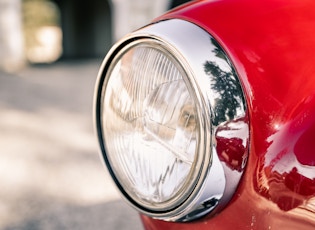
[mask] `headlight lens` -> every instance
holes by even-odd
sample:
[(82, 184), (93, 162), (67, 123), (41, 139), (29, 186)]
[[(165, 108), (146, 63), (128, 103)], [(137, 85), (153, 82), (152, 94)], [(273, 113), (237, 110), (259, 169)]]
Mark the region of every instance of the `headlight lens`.
[(228, 57), (213, 37), (199, 27), (187, 21), (174, 19), (153, 24), (129, 35), (114, 46), (106, 57), (100, 70), (95, 95), (95, 122), (102, 154), (107, 167), (118, 187), (128, 202), (141, 212), (152, 217), (172, 221), (189, 221), (200, 217), (212, 211), (219, 211), (228, 203), (237, 188), (247, 160), (249, 137), (249, 123), (244, 94), (236, 72)]
[(158, 42), (153, 40), (138, 40), (123, 48), (112, 62), (107, 73), (108, 82), (104, 86), (104, 93), (102, 113), (102, 123), (108, 160), (117, 179), (130, 197), (145, 206), (159, 210), (166, 210), (175, 206), (186, 197), (194, 184), (196, 174), (194, 170), (199, 159), (197, 152), (200, 126), (197, 111), (194, 93), (187, 82), (188, 78), (185, 71), (178, 61)]

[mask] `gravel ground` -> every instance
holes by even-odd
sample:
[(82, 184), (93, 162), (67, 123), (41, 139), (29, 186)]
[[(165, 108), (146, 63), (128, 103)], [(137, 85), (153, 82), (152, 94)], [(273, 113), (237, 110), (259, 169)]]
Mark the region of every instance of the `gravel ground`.
[(92, 106), (94, 86), (101, 60), (88, 60), (90, 61), (61, 62), (54, 64), (28, 67), (15, 74), (0, 73), (0, 184), (0, 230), (7, 230), (19, 229), (26, 230), (41, 229), (45, 230), (56, 229), (129, 229), (127, 230), (142, 229), (138, 214), (122, 201), (99, 157), (98, 148), (93, 129)]

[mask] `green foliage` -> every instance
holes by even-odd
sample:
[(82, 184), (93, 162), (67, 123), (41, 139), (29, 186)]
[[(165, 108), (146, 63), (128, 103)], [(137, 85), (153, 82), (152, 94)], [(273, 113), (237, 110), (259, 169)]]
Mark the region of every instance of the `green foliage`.
[(41, 28), (47, 26), (60, 26), (60, 13), (58, 8), (55, 3), (48, 0), (23, 0), (22, 5), (23, 25), (25, 42), (25, 46), (26, 50), (38, 45), (39, 43), (36, 37), (36, 32)]
[(60, 23), (60, 17), (58, 9), (56, 5), (50, 1), (46, 0), (24, 0), (23, 3), (23, 18), (24, 26), (27, 28), (33, 27), (50, 26), (58, 26)]

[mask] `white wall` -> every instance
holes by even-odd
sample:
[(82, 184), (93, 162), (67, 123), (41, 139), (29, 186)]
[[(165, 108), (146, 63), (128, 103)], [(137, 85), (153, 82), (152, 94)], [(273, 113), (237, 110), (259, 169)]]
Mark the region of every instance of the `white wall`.
[(113, 10), (113, 35), (115, 42), (126, 34), (147, 24), (153, 19), (161, 14), (167, 10), (169, 2), (169, 0), (112, 0)]
[(19, 0), (0, 0), (0, 70), (10, 71), (14, 71), (20, 68), (24, 63), (24, 48), (22, 28), (21, 1)]

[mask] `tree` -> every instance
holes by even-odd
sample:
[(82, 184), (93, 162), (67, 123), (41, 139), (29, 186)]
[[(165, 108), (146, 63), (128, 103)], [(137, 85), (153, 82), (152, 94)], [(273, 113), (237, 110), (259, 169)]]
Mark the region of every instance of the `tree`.
[[(204, 70), (207, 75), (211, 75), (211, 87), (215, 92), (219, 94), (219, 99), (215, 100), (216, 105), (214, 109), (214, 124), (217, 125), (225, 121), (234, 119), (237, 114), (237, 109), (240, 104), (239, 101), (244, 102), (244, 99), (242, 95), (242, 90), (235, 71), (232, 65), (229, 71), (223, 70), (216, 61), (206, 61), (204, 64)], [(227, 63), (229, 63), (223, 50), (219, 48), (219, 46), (215, 40), (211, 38), (211, 41), (216, 47), (213, 51), (218, 58), (223, 59)]]

